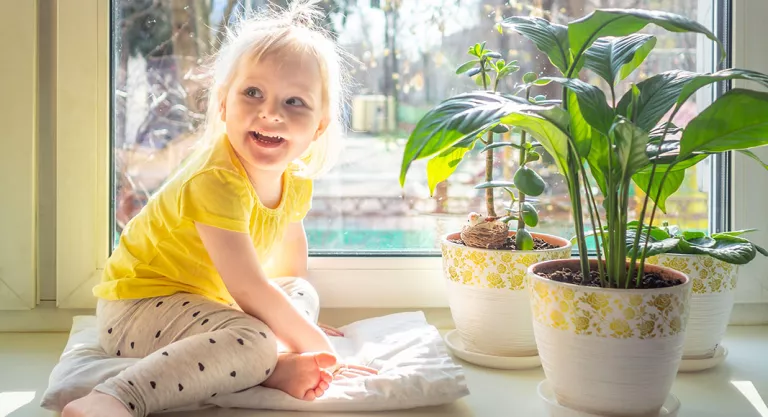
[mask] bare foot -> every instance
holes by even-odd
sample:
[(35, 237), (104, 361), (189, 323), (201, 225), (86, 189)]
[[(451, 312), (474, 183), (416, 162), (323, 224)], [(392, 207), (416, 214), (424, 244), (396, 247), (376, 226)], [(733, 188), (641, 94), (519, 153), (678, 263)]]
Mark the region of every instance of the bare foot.
[(328, 388), (333, 376), (326, 369), (333, 366), (336, 362), (336, 357), (329, 353), (305, 353), (301, 354), (289, 353), (279, 353), (278, 361), (274, 371), (268, 379), (262, 383), (263, 386), (281, 390), (296, 398), (309, 401), (319, 398)]
[(109, 395), (97, 392), (92, 392), (86, 396), (71, 402), (64, 407), (61, 417), (96, 417), (100, 416), (119, 417), (132, 417), (132, 415), (125, 407), (122, 403), (115, 398)]

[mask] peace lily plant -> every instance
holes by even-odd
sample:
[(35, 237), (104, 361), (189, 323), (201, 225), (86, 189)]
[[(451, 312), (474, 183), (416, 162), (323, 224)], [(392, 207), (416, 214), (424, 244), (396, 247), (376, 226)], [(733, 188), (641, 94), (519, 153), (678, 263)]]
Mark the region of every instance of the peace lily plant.
[[(634, 416), (656, 416), (667, 399), (680, 362), (688, 317), (692, 283), (687, 275), (666, 267), (646, 264), (646, 259), (678, 243), (675, 239), (651, 240), (655, 213), (682, 184), (686, 171), (711, 154), (729, 151), (743, 151), (768, 144), (768, 93), (735, 87), (715, 100), (683, 128), (672, 123), (677, 113), (697, 90), (712, 83), (737, 79), (749, 80), (768, 86), (768, 75), (738, 68), (703, 74), (677, 70), (658, 73), (636, 84), (621, 87), (619, 83), (640, 66), (656, 45), (656, 36), (637, 33), (651, 23), (672, 32), (697, 32), (716, 42), (723, 57), (724, 48), (714, 34), (695, 21), (679, 15), (645, 10), (601, 9), (563, 26), (535, 17), (511, 17), (500, 26), (529, 38), (562, 74), (542, 79), (563, 85), (560, 105), (521, 102), (517, 97), (485, 91), (462, 94), (440, 104), (444, 111), (432, 121), (433, 140), (419, 150), (435, 155), (480, 132), (501, 124), (523, 128), (550, 154), (569, 187), (579, 259), (547, 261), (533, 265), (529, 270), (534, 333), (547, 379), (539, 392), (550, 392), (562, 407), (601, 415)], [(634, 226), (629, 220), (629, 195), (634, 183), (646, 194)], [(608, 96), (599, 88), (582, 81), (578, 76), (589, 70), (607, 83)], [(596, 257), (590, 260), (586, 242), (591, 235), (597, 243)], [(602, 212), (589, 182), (596, 183), (603, 197)]]
[[(468, 221), (461, 230), (443, 236), (441, 240), (444, 272), (452, 315), (457, 330), (448, 337), (449, 345), (460, 354), (466, 352), (465, 359), (477, 362), (471, 352), (498, 357), (525, 358), (513, 366), (528, 367), (539, 366), (532, 325), (529, 297), (525, 279), (529, 265), (545, 260), (569, 258), (572, 244), (566, 239), (539, 233), (531, 233), (529, 229), (538, 225), (539, 215), (532, 199), (542, 194), (546, 187), (545, 181), (529, 165), (539, 159), (538, 143), (530, 140), (528, 132), (498, 122), (486, 123), (463, 132), (444, 128), (446, 117), (453, 118), (466, 109), (471, 113), (487, 104), (486, 98), (462, 100), (461, 95), (448, 99), (429, 111), (417, 124), (410, 136), (404, 150), (400, 179), (401, 187), (414, 160), (427, 159), (427, 177), (431, 195), (439, 183), (449, 178), (471, 149), (478, 147), (485, 158), (485, 181), (474, 188), (485, 191), (486, 214), (468, 213)], [(474, 45), (467, 51), (472, 58), (455, 70), (458, 75), (471, 77), (488, 97), (500, 96), (520, 105), (546, 102), (542, 96), (531, 96), (531, 87), (550, 82), (539, 81), (534, 73), (527, 73), (511, 94), (498, 92), (504, 80), (521, 69), (515, 61), (505, 61), (500, 53), (490, 50), (483, 43)], [(505, 146), (517, 151), (517, 169), (511, 181), (494, 179), (494, 153)], [(496, 213), (494, 189), (504, 189), (510, 200), (505, 213)], [(495, 141), (500, 136), (509, 140)]]

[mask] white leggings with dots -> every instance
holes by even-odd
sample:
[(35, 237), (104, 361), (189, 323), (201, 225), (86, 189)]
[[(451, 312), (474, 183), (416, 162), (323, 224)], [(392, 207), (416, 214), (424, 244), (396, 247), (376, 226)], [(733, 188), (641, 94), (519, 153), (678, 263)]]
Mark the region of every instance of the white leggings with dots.
[[(169, 296), (135, 300), (107, 301), (99, 300), (97, 314), (101, 346), (109, 353), (115, 356), (143, 359), (96, 387), (95, 391), (111, 395), (121, 401), (134, 416), (143, 417), (153, 412), (194, 404), (216, 395), (244, 390), (260, 384), (267, 379), (277, 362), (278, 347), (274, 334), (263, 322), (233, 307), (214, 302), (204, 297), (187, 293), (179, 293)], [(319, 299), (313, 287), (303, 279), (286, 278), (274, 280), (290, 297), (295, 307), (306, 314), (315, 322), (319, 313)]]

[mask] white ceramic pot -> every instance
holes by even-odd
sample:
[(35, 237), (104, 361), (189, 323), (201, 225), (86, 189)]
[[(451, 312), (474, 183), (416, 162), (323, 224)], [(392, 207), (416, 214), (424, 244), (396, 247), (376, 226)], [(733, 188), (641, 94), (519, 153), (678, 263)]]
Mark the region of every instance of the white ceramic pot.
[(713, 357), (725, 334), (733, 307), (738, 275), (738, 266), (704, 255), (661, 254), (647, 259), (648, 264), (660, 265), (686, 274), (692, 281), (692, 294), (690, 306), (690, 315), (687, 327), (683, 353), (683, 359), (704, 359)]
[(571, 245), (568, 240), (551, 235), (532, 233), (533, 237), (543, 239), (559, 248), (537, 251), (519, 251), (480, 249), (450, 242), (448, 239), (460, 239), (459, 232), (442, 237), (442, 260), (450, 310), (457, 330), (467, 351), (493, 356), (520, 357), (538, 355), (532, 329), (530, 304), (526, 281), (528, 267), (538, 262), (555, 259), (568, 259), (571, 255)]
[[(606, 289), (555, 282), (539, 275), (566, 267), (577, 271), (580, 267), (578, 259), (540, 263), (529, 268), (534, 333), (545, 374), (555, 394), (558, 403), (571, 409), (603, 416), (640, 417), (657, 417), (669, 393), (682, 358), (682, 351), (692, 285), (690, 279), (680, 272), (658, 266), (648, 265), (645, 271), (657, 271), (667, 279), (673, 278), (682, 279), (684, 284), (668, 288), (642, 290)], [(597, 268), (597, 261), (591, 260), (592, 269)]]

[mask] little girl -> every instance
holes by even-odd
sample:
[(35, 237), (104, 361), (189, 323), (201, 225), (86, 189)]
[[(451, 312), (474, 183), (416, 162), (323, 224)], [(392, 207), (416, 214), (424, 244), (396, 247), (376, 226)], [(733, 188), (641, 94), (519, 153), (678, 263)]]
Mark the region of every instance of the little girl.
[(334, 379), (373, 375), (377, 371), (364, 366), (339, 364), (326, 334), (316, 323), (319, 306), (316, 293), (306, 280), (274, 277), (298, 277), (307, 275), (307, 242), (302, 220), (310, 207), (313, 179), (330, 167), (342, 130), (342, 70), (340, 54), (331, 40), (312, 24), (319, 14), (313, 7), (316, 1), (303, 0), (286, 11), (245, 20), (230, 34), (215, 61), (206, 125), (202, 138), (206, 146), (189, 158), (188, 162), (158, 191), (139, 214), (127, 224), (94, 292), (98, 299), (97, 314), (101, 347), (114, 356), (142, 359), (96, 388), (88, 395), (65, 406), (62, 416), (145, 416), (153, 412), (194, 404), (221, 394), (240, 391), (259, 385), (280, 390), (307, 401), (322, 396)]

